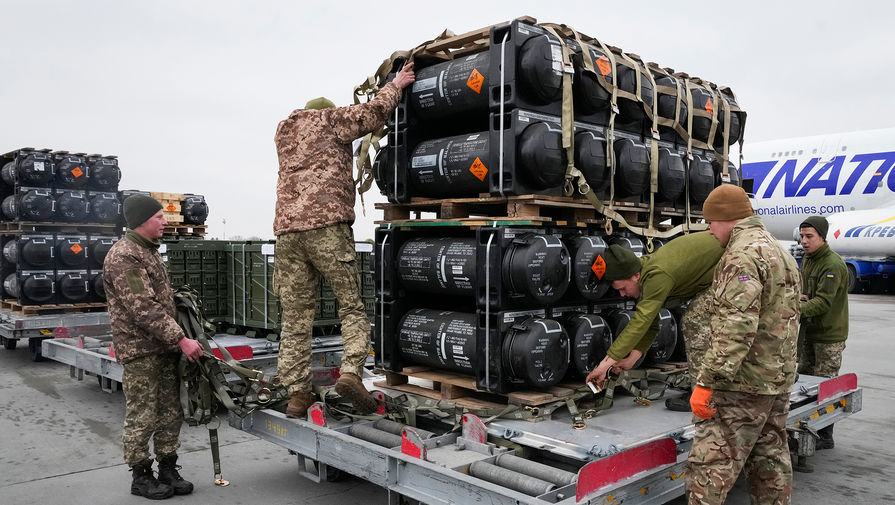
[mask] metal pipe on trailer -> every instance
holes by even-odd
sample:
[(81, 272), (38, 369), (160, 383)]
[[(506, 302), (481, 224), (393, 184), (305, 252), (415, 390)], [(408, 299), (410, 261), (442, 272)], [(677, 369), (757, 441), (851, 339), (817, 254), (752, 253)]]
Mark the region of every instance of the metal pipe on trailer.
[(481, 461), (475, 461), (469, 465), (468, 471), (470, 475), (526, 494), (532, 496), (537, 496), (542, 495), (554, 490), (557, 487), (552, 483), (492, 464)]
[(549, 482), (557, 486), (563, 486), (575, 483), (577, 480), (577, 474), (539, 463), (530, 461), (512, 454), (502, 454), (497, 457), (495, 462), (497, 466), (544, 481)]

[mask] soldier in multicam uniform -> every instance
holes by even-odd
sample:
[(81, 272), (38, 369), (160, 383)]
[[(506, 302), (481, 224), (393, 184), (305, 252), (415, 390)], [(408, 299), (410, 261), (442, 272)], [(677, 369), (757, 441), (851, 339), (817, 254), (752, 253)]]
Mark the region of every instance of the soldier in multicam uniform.
[(796, 348), (800, 314), (800, 276), (795, 260), (766, 229), (759, 216), (754, 216), (748, 197), (741, 187), (726, 184), (714, 189), (703, 205), (704, 218), (710, 222), (710, 232), (726, 249), (716, 269), (711, 291), (713, 298), (710, 345), (697, 371), (691, 406), (697, 419), (696, 430), (686, 469), (686, 478), (689, 504), (722, 504), (744, 468), (752, 504), (781, 505), (791, 503), (792, 467), (787, 442), (786, 421), (789, 408), (789, 392), (796, 375)]
[(376, 403), (362, 384), (361, 376), (370, 348), (370, 326), (361, 297), (351, 225), (354, 221), (355, 188), (352, 178), (352, 141), (382, 126), (398, 104), (403, 88), (412, 83), (415, 78), (410, 62), (369, 103), (337, 108), (326, 98), (314, 99), (279, 123), (275, 137), (279, 166), (274, 231), (277, 237), (275, 280), (282, 307), (282, 322), (278, 369), (279, 380), (291, 395), (286, 412), (289, 417), (303, 417), (315, 399), (312, 389), (310, 365), (312, 331), (319, 274), (328, 279), (338, 300), (344, 351), (339, 378), (334, 391), (352, 402), (359, 413), (369, 413), (376, 409)]
[[(622, 296), (637, 299), (634, 316), (625, 328), (615, 339), (601, 363), (587, 377), (587, 381), (602, 382), (610, 368), (615, 372), (631, 369), (653, 342), (658, 332), (658, 312), (666, 303), (679, 304), (691, 298), (690, 305), (682, 320), (682, 330), (687, 351), (688, 362), (694, 371), (693, 363), (701, 362), (701, 355), (708, 346), (709, 315), (708, 302), (711, 298), (707, 288), (711, 285), (714, 269), (724, 250), (708, 232), (698, 232), (676, 238), (654, 253), (638, 258), (631, 250), (615, 244), (611, 245), (605, 255), (606, 271), (602, 279), (609, 282)], [(689, 397), (666, 399), (666, 406), (671, 410), (689, 411)]]
[[(799, 347), (799, 373), (823, 377), (834, 377), (838, 375), (849, 329), (848, 302), (848, 271), (844, 260), (828, 246), (826, 239), (829, 224), (823, 216), (809, 216), (800, 226), (800, 241), (805, 254), (802, 260), (802, 285), (803, 291), (801, 307), (802, 320)], [(834, 448), (833, 424), (818, 430), (819, 438), (814, 446), (818, 450)]]
[[(175, 320), (175, 309), (173, 295), (165, 267), (158, 252), (160, 238), (167, 223), (160, 202), (140, 194), (129, 197), (124, 203), (124, 214), (128, 229), (124, 237), (111, 248), (104, 261), (103, 275), (116, 359), (124, 368), (122, 383), (126, 404), (123, 438), (124, 459), (134, 474), (130, 493), (153, 499), (162, 499), (192, 492), (194, 486), (180, 476), (176, 462), (183, 415), (180, 404), (180, 386), (177, 370), (181, 352), (192, 362), (202, 355), (201, 344), (187, 338)], [(159, 465), (158, 480), (153, 474), (149, 450), (151, 439)]]

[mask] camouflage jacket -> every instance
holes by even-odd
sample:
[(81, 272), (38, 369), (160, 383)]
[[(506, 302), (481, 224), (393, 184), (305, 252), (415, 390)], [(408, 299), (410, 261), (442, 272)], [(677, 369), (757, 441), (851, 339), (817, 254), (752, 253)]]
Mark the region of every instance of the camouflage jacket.
[(809, 301), (801, 302), (802, 323), (807, 341), (819, 343), (833, 343), (847, 340), (849, 324), (848, 299), (847, 295), (849, 276), (846, 264), (840, 256), (830, 248), (828, 244), (825, 244), (812, 254), (806, 255), (802, 261), (802, 269), (803, 293), (809, 297)]
[(659, 329), (658, 318), (659, 311), (669, 300), (684, 301), (707, 289), (712, 284), (713, 272), (723, 251), (717, 240), (707, 232), (699, 232), (682, 236), (674, 239), (654, 253), (641, 257), (641, 275), (639, 283), (641, 287), (641, 296), (636, 305), (634, 316), (625, 328), (616, 338), (607, 353), (612, 359), (622, 360), (633, 348), (645, 353), (652, 344)]
[(126, 363), (136, 358), (148, 355), (179, 351), (177, 342), (186, 336), (175, 320), (175, 308), (172, 289), (165, 268), (158, 250), (159, 244), (150, 241), (129, 229), (124, 238), (112, 246), (103, 263), (103, 280), (106, 293), (116, 359), (121, 363)]
[(797, 264), (793, 258), (766, 229), (759, 216), (752, 216), (741, 221), (733, 228), (729, 243), (715, 271), (712, 287), (714, 309), (711, 322), (711, 338), (710, 347), (697, 371), (696, 383), (711, 390), (738, 391), (753, 394), (779, 394), (788, 392), (795, 380), (797, 339), (799, 330), (801, 282)]
[(382, 126), (399, 101), (402, 92), (392, 82), (383, 87), (373, 100), (365, 104), (319, 110), (297, 109), (278, 125), (275, 141), (279, 162), (274, 232), (278, 236), (284, 233), (322, 228), (334, 224), (354, 222), (355, 189), (352, 171), (352, 141)]

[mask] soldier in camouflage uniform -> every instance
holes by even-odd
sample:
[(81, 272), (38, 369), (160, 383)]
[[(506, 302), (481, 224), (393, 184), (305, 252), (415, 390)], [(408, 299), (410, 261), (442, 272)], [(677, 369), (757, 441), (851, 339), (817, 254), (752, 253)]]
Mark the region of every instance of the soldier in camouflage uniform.
[[(803, 295), (801, 304), (802, 322), (799, 346), (799, 372), (820, 377), (834, 377), (838, 375), (849, 329), (848, 294), (849, 275), (846, 264), (840, 256), (828, 246), (826, 239), (829, 224), (823, 216), (809, 216), (800, 226), (800, 242), (805, 252), (802, 262)], [(814, 446), (818, 450), (834, 448), (833, 424), (818, 430), (819, 438)]]
[[(667, 303), (678, 305), (692, 297), (692, 302), (682, 321), (682, 330), (689, 362), (698, 361), (708, 344), (709, 311), (706, 302), (710, 297), (705, 294), (712, 281), (714, 269), (723, 252), (717, 241), (708, 232), (698, 232), (676, 238), (654, 253), (639, 258), (629, 249), (613, 244), (605, 254), (606, 270), (602, 280), (607, 281), (624, 296), (637, 299), (634, 316), (625, 328), (615, 339), (601, 363), (587, 377), (587, 381), (602, 382), (610, 368), (616, 372), (631, 369), (652, 344), (658, 332), (658, 312)], [(689, 396), (682, 398), (669, 398), (665, 405), (672, 410), (689, 411)]]
[(278, 374), (281, 384), (288, 388), (290, 398), (286, 413), (290, 417), (305, 417), (308, 408), (315, 400), (312, 390), (310, 364), (312, 331), (319, 274), (328, 279), (338, 300), (344, 351), (336, 392), (352, 401), (357, 411), (368, 414), (376, 409), (376, 403), (362, 384), (362, 370), (370, 349), (370, 326), (361, 297), (351, 225), (354, 221), (355, 190), (352, 175), (352, 141), (381, 127), (400, 101), (402, 89), (414, 81), (412, 64), (406, 64), (391, 83), (386, 84), (372, 101), (359, 105), (337, 108), (325, 97), (309, 101), (305, 108), (296, 110), (278, 125), (275, 140), (279, 163), (274, 231), (277, 237), (275, 282), (282, 306), (282, 324), (278, 363)]
[(726, 250), (716, 269), (712, 286), (713, 304), (710, 345), (698, 369), (691, 404), (696, 420), (696, 430), (686, 469), (689, 504), (722, 504), (741, 471), (745, 470), (752, 504), (781, 505), (790, 503), (792, 470), (787, 441), (786, 420), (789, 409), (789, 392), (796, 376), (796, 346), (800, 314), (800, 276), (794, 259), (766, 229), (758, 216), (754, 216), (748, 197), (741, 187), (726, 184), (714, 189), (704, 204), (703, 213), (710, 226), (710, 232)]
[[(179, 400), (180, 392), (177, 365), (182, 352), (191, 362), (201, 356), (202, 348), (198, 342), (187, 338), (175, 320), (175, 306), (165, 267), (158, 252), (159, 244), (166, 222), (161, 204), (148, 196), (134, 195), (124, 201), (124, 214), (129, 229), (124, 237), (111, 248), (104, 261), (103, 275), (116, 359), (124, 368), (122, 383), (126, 404), (123, 439), (124, 458), (133, 473), (131, 492), (154, 500), (192, 492), (193, 485), (181, 477), (176, 464), (180, 430), (183, 417)], [(151, 439), (159, 465), (158, 480), (153, 474), (149, 450)]]

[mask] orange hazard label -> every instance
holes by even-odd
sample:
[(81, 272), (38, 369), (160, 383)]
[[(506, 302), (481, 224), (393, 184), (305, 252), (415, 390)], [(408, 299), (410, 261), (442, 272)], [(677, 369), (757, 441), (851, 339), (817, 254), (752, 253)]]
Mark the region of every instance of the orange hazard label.
[(600, 281), (603, 277), (606, 271), (606, 265), (605, 261), (602, 256), (603, 255), (598, 255), (591, 268), (591, 269)]
[(596, 64), (599, 70), (604, 77), (611, 73), (612, 69), (610, 62), (605, 56), (602, 56), (596, 60)]
[(80, 245), (76, 243), (70, 247), (70, 250), (74, 252), (75, 254), (79, 254), (83, 249)]
[(477, 157), (469, 169), (472, 174), (481, 181), (484, 181), (487, 174), (488, 170), (481, 160)]
[(481, 94), (480, 93), (482, 86), (484, 82), (484, 76), (477, 71), (477, 69), (473, 69), (467, 81), (467, 86), (477, 93)]
[(710, 114), (714, 113), (713, 112), (713, 103), (711, 99), (708, 99), (708, 100), (705, 106), (705, 110)]
[(177, 211), (177, 207), (172, 203), (169, 203), (167, 207), (166, 206), (166, 210), (170, 212), (174, 212)]
[(77, 178), (81, 177), (84, 173), (80, 168), (81, 167), (75, 167), (72, 171), (71, 173)]

